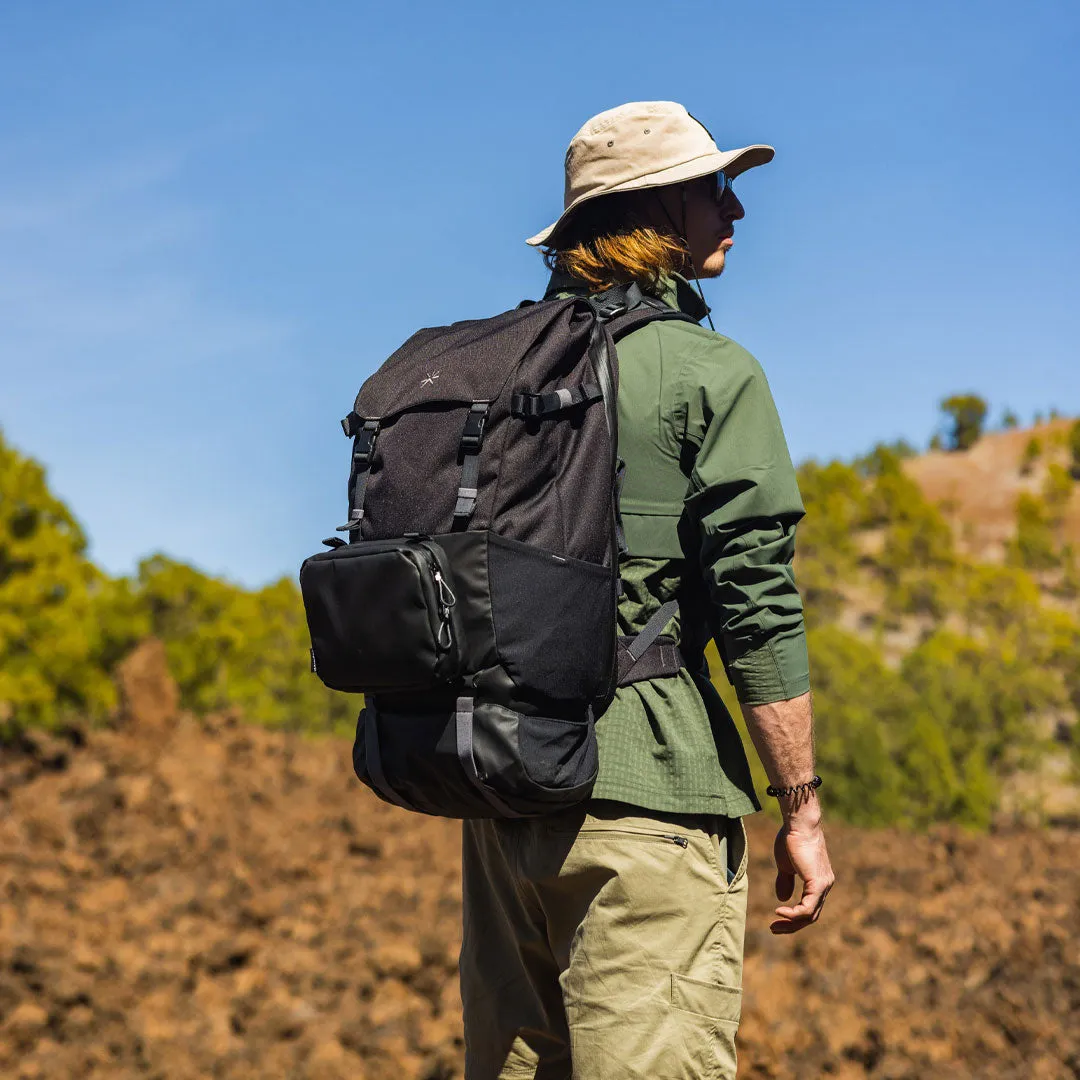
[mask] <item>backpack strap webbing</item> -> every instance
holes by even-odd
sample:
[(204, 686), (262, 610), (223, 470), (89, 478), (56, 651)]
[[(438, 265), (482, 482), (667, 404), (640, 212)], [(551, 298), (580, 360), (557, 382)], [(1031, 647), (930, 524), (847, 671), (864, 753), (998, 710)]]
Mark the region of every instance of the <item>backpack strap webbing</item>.
[(669, 307), (661, 301), (650, 297), (643, 297), (639, 306), (612, 320), (609, 327), (613, 340), (617, 341), (628, 334), (646, 324), (657, 321), (682, 321), (698, 325), (696, 320), (690, 315)]
[(474, 401), (467, 416), (460, 442), (460, 453), (462, 464), (461, 477), (457, 493), (457, 500), (453, 514), (453, 530), (465, 527), (474, 512), (478, 495), (479, 469), (479, 454), (482, 446), (485, 426), (490, 406), (489, 401)]
[(661, 300), (644, 295), (636, 283), (617, 286), (585, 298), (596, 315), (588, 347), (594, 373), (603, 398), (608, 431), (616, 450), (616, 471), (614, 483), (615, 532), (619, 555), (628, 554), (621, 511), (621, 493), (626, 465), (617, 454), (617, 408), (611, 370), (608, 340), (615, 342), (633, 330), (654, 321), (684, 321), (696, 324), (692, 316), (670, 307)]
[(340, 422), (346, 436), (354, 438), (349, 487), (349, 523), (337, 527), (335, 531), (350, 532), (359, 531), (364, 514), (364, 500), (380, 424), (382, 418), (362, 418), (352, 411)]
[[(683, 666), (682, 656), (672, 638), (670, 646), (657, 644), (662, 632), (679, 609), (678, 601), (672, 599), (659, 608), (634, 638), (619, 638), (617, 653), (618, 667), (618, 681), (620, 686), (665, 674), (672, 674)], [(669, 669), (672, 663), (676, 664), (673, 671)]]
[(637, 661), (633, 661), (629, 652), (629, 646), (635, 638), (619, 636), (618, 640), (617, 659), (618, 668), (617, 685), (622, 687), (650, 679), (674, 675), (687, 666), (683, 653), (672, 637), (662, 634), (641, 656)]
[(516, 419), (536, 419), (551, 415), (580, 404), (590, 404), (603, 398), (603, 392), (599, 383), (587, 382), (578, 386), (562, 388), (543, 394), (537, 394), (520, 392), (513, 395), (511, 401), (511, 413)]
[(617, 340), (648, 322), (663, 320), (685, 321), (697, 324), (697, 320), (690, 315), (671, 307), (660, 299), (644, 294), (636, 283), (615, 286), (603, 292), (590, 295), (587, 299), (601, 323), (609, 323), (613, 339)]
[(484, 783), (479, 774), (474, 753), (474, 715), (475, 699), (467, 694), (456, 698), (455, 720), (456, 750), (459, 762), (464, 773), (485, 799), (501, 816), (509, 818), (520, 818), (524, 815), (513, 810), (492, 790)]

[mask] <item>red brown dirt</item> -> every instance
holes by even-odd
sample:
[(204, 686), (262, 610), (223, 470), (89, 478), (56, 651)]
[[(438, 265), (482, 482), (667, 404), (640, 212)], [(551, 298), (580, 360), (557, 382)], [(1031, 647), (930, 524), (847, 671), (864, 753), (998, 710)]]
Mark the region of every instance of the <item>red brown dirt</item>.
[[(0, 1076), (16, 1078), (310, 1078), (314, 1080), (445, 1080), (461, 1076), (462, 1048), (456, 978), (460, 897), (458, 825), (397, 812), (373, 798), (353, 779), (347, 742), (263, 731), (227, 716), (201, 720), (179, 713), (159, 649), (148, 645), (125, 668), (124, 716), (115, 729), (62, 737), (33, 736), (0, 759)], [(1045, 830), (973, 837), (951, 827), (921, 836), (830, 827), (839, 881), (821, 924), (792, 939), (769, 935), (771, 824), (760, 815), (750, 821), (752, 885), (740, 1075), (758, 1080), (789, 1075), (892, 1078), (1063, 1078), (1080, 1076), (1080, 849), (1076, 833)]]

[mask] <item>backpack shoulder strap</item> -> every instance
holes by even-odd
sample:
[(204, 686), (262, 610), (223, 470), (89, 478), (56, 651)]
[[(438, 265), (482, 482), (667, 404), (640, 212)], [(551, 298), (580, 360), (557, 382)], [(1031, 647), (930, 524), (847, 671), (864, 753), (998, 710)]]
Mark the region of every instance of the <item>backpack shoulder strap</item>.
[(644, 294), (636, 283), (620, 285), (600, 293), (592, 294), (587, 298), (599, 321), (607, 324), (613, 340), (617, 340), (634, 330), (650, 322), (665, 320), (690, 322), (696, 325), (697, 321), (692, 316), (671, 307), (659, 299)]
[[(693, 317), (643, 293), (635, 282), (628, 286), (620, 286), (586, 297), (597, 318), (590, 343), (590, 352), (594, 352), (594, 367), (609, 416), (609, 430), (617, 441), (617, 432), (614, 417), (614, 395), (610, 380), (610, 359), (603, 343), (608, 336), (613, 343), (633, 330), (654, 321), (670, 320), (697, 323)], [(684, 664), (677, 647), (667, 656), (657, 643), (664, 628), (678, 610), (678, 601), (671, 601), (661, 607), (637, 636), (620, 641), (618, 683), (623, 686), (640, 679), (675, 673)], [(623, 462), (617, 458), (615, 492), (615, 523), (619, 554), (626, 553), (626, 544), (622, 526), (620, 502)]]

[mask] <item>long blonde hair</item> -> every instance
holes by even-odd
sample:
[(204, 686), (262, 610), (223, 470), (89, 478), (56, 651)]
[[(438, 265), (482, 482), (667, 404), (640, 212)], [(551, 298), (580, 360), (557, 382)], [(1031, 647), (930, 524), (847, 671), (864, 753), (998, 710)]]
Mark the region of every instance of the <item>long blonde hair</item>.
[(582, 206), (568, 224), (558, 244), (542, 248), (544, 259), (549, 269), (567, 273), (587, 284), (591, 291), (602, 291), (617, 284), (637, 283), (643, 292), (655, 295), (659, 293), (661, 278), (685, 270), (689, 263), (689, 252), (677, 237), (659, 231), (643, 219), (632, 196), (638, 193), (619, 193), (601, 197)]

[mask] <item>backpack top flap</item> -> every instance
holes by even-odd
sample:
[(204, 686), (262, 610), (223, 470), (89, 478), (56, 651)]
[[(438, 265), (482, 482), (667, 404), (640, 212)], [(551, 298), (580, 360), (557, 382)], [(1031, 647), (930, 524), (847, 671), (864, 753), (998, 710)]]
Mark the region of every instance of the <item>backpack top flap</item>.
[(436, 402), (495, 401), (526, 355), (531, 355), (530, 366), (542, 370), (555, 368), (566, 355), (583, 354), (594, 317), (586, 305), (575, 297), (516, 309), (489, 318), (458, 322), (449, 326), (421, 329), (409, 339), (362, 385), (353, 408), (358, 417), (388, 419), (402, 412)]

